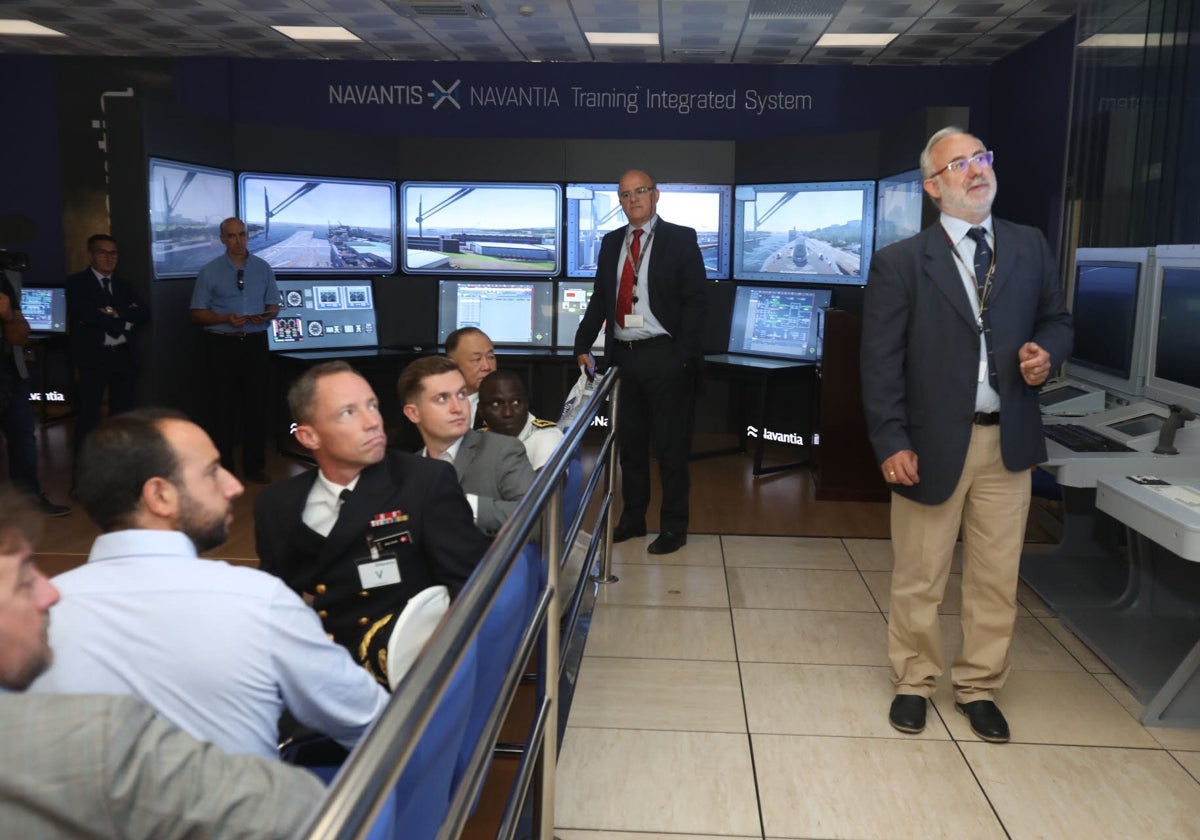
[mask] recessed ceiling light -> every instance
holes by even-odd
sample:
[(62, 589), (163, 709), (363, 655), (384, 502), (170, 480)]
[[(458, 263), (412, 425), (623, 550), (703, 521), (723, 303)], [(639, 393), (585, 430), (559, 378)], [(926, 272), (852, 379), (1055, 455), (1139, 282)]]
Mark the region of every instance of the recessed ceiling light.
[(273, 26), (272, 28), (291, 39), (299, 41), (360, 41), (359, 37), (343, 27), (337, 26)]
[(1143, 33), (1116, 33), (1104, 34), (1100, 33), (1091, 36), (1078, 45), (1082, 48), (1143, 48), (1147, 46), (1147, 35)]
[(60, 32), (27, 20), (9, 19), (1, 19), (0, 24), (0, 35), (31, 36), (54, 36), (65, 37), (65, 33)]
[(880, 33), (876, 34), (862, 33), (826, 33), (815, 43), (815, 47), (882, 47), (888, 45), (897, 35), (893, 33)]
[(604, 32), (584, 32), (585, 36), (591, 44), (601, 46), (657, 46), (660, 41), (657, 33)]

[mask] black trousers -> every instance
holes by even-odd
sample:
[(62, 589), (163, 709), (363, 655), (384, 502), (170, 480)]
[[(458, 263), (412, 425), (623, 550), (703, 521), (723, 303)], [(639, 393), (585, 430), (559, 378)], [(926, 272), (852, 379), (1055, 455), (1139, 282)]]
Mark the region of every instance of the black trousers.
[(260, 472), (265, 468), (266, 435), (264, 426), (271, 389), (269, 357), (266, 333), (262, 332), (241, 336), (222, 335), (206, 332), (209, 389), (207, 393), (208, 415), (206, 426), (220, 454), (222, 465), (234, 472), (234, 446), (241, 442), (243, 476)]
[(77, 367), (75, 449), (77, 455), (85, 439), (99, 424), (104, 395), (108, 392), (108, 415), (112, 416), (134, 408), (136, 377), (133, 355), (127, 347), (122, 350), (97, 350), (95, 359), (90, 360), (86, 367)]
[(672, 339), (632, 347), (613, 341), (613, 360), (620, 369), (620, 398), (618, 408), (618, 434), (624, 506), (620, 521), (636, 525), (644, 520), (650, 500), (650, 444), (658, 455), (661, 487), (660, 530), (686, 534), (688, 529), (690, 482), (688, 462), (691, 438), (696, 369), (686, 363)]

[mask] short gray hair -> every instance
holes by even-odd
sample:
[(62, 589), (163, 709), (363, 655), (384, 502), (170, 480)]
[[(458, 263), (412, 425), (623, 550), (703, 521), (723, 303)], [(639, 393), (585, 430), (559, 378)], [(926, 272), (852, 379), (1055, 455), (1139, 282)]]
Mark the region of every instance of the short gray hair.
[(948, 137), (961, 134), (971, 135), (966, 131), (956, 126), (947, 126), (934, 133), (929, 139), (919, 158), (919, 163), (923, 179), (929, 179), (937, 173), (933, 169), (931, 152), (933, 147)]

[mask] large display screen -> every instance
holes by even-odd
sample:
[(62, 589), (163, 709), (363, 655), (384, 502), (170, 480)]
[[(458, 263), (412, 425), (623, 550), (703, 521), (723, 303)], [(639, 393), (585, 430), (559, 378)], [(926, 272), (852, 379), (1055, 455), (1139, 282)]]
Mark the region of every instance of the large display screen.
[(730, 353), (802, 360), (819, 360), (822, 354), (823, 309), (830, 307), (831, 293), (830, 289), (804, 289), (773, 287), (739, 286), (735, 294), (728, 349)]
[(496, 274), (553, 277), (561, 271), (561, 186), (554, 184), (447, 182), (404, 182), (401, 187), (403, 269), (410, 273)]
[(735, 279), (865, 285), (873, 240), (875, 183), (868, 181), (751, 185), (738, 185), (734, 191), (734, 252), (733, 275)]
[(913, 236), (921, 230), (922, 212), (924, 201), (923, 179), (920, 170), (916, 169), (879, 180), (876, 205), (876, 220), (874, 236), (876, 251), (891, 244)]
[(450, 332), (463, 327), (476, 327), (486, 333), (495, 345), (522, 347), (551, 347), (554, 305), (552, 281), (520, 280), (496, 281), (459, 279), (439, 281), (439, 343), (444, 343)]
[[(675, 184), (658, 184), (659, 197), (656, 212), (666, 221), (695, 228), (708, 279), (726, 279), (729, 275), (731, 238), (730, 229), (732, 188), (727, 185)], [(607, 232), (626, 225), (628, 221), (620, 205), (617, 184), (575, 183), (567, 185), (567, 258), (566, 273), (569, 278), (594, 278), (601, 240)]]
[[(559, 282), (557, 286), (557, 299), (554, 317), (554, 326), (556, 339), (555, 346), (561, 348), (573, 348), (575, 336), (585, 311), (593, 293), (594, 283), (585, 281), (572, 280)], [(602, 349), (604, 344), (604, 329), (603, 324), (592, 346), (594, 349)]]
[(235, 192), (235, 179), (232, 171), (156, 158), (149, 158), (148, 199), (152, 263), (155, 279), (195, 276), (203, 265), (226, 252), (219, 238), (219, 226), (223, 220), (236, 215)]
[(30, 331), (42, 333), (67, 333), (67, 313), (65, 288), (45, 288), (24, 286), (21, 291), (20, 305), (21, 313), (29, 325)]
[(1200, 390), (1200, 265), (1193, 267), (1164, 267), (1162, 272), (1154, 355), (1153, 375), (1158, 379)]
[(268, 328), (268, 343), (271, 350), (284, 351), (320, 350), (378, 346), (378, 334), (371, 281), (334, 277), (317, 279), (284, 279), (276, 281), (280, 291), (280, 311)]
[(254, 173), (242, 173), (238, 179), (242, 218), (247, 228), (250, 251), (268, 262), (278, 273), (363, 274), (391, 274), (396, 269), (395, 242), (396, 216), (395, 183), (387, 181)]

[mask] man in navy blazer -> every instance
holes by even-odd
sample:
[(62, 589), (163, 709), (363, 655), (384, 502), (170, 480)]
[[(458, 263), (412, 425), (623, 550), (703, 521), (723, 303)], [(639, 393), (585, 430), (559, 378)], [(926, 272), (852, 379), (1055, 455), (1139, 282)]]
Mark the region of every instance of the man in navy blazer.
[(311, 451), (318, 467), (264, 490), (255, 501), (255, 539), (261, 568), (279, 577), (296, 592), (310, 596), (327, 633), (387, 687), (387, 650), (391, 634), (409, 599), (431, 586), (445, 585), (451, 597), (456, 596), (489, 546), (486, 539), (473, 527), (471, 511), (452, 468), (447, 464), (387, 449), (379, 403), (369, 383), (342, 360), (313, 365), (292, 384), (288, 396), (297, 441)]
[(686, 544), (690, 489), (688, 463), (695, 385), (702, 359), (706, 273), (695, 230), (667, 222), (656, 215), (658, 191), (651, 176), (635, 169), (621, 176), (617, 193), (629, 224), (607, 234), (602, 241), (593, 293), (574, 339), (574, 354), (586, 372), (593, 366), (589, 351), (604, 324), (606, 364), (619, 366), (621, 374), (618, 426), (624, 510), (612, 533), (615, 543), (645, 534), (650, 494), (650, 446), (652, 441), (659, 460), (662, 491), (659, 536), (647, 549), (652, 554), (670, 554)]
[(147, 322), (150, 312), (138, 300), (130, 284), (114, 274), (118, 260), (117, 242), (110, 235), (96, 233), (87, 240), (89, 268), (67, 278), (66, 297), (70, 327), (70, 358), (77, 372), (77, 394), (75, 436), (75, 450), (77, 454), (86, 437), (99, 424), (102, 403), (107, 390), (109, 416), (134, 408), (137, 365), (135, 326)]
[(941, 211), (940, 223), (878, 252), (872, 260), (865, 298), (861, 361), (863, 397), (871, 442), (892, 493), (891, 527), (895, 564), (892, 578), (888, 643), (896, 693), (889, 715), (891, 726), (906, 733), (923, 730), (927, 703), (943, 670), (937, 617), (960, 529), (963, 536), (963, 653), (951, 666), (956, 704), (978, 737), (991, 742), (1008, 741), (1009, 726), (992, 698), (1008, 674), (1007, 653), (1014, 627), (1019, 564), (1030, 498), (1030, 468), (1046, 458), (1037, 390), (1070, 352), (1073, 334), (1053, 255), (1041, 231), (991, 217), (996, 188), (992, 154), (978, 139), (955, 127), (934, 133), (920, 158), (925, 190)]

